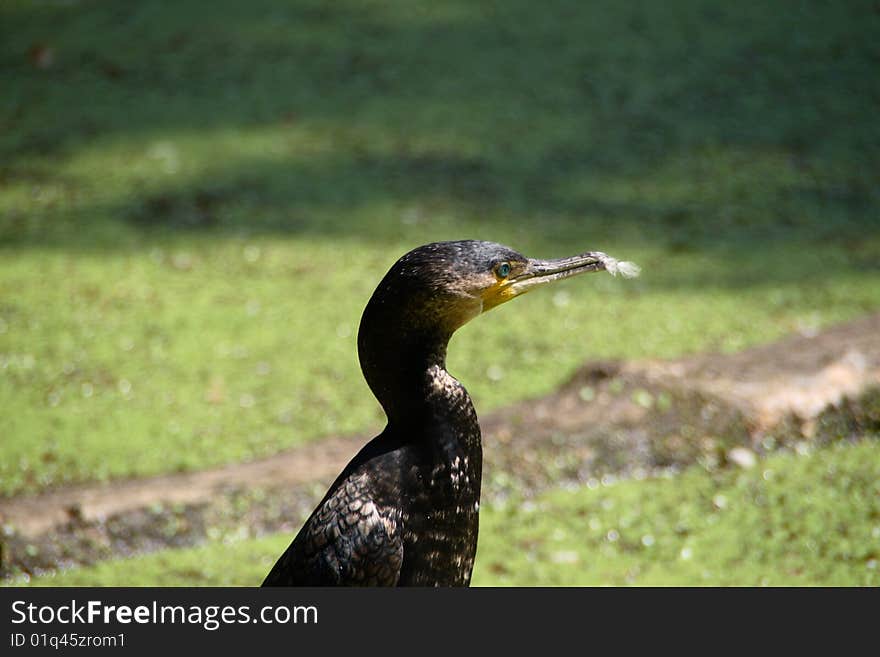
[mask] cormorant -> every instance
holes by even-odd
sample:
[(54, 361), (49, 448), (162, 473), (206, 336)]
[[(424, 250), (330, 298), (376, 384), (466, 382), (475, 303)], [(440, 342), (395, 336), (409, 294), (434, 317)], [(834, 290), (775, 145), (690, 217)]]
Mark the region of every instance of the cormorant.
[(557, 260), (533, 260), (497, 243), (469, 240), (426, 244), (402, 256), (382, 279), (363, 312), (358, 335), (360, 366), (367, 382), (389, 419), (383, 432), (367, 444), (343, 470), (264, 581), (262, 586), (380, 585), (467, 586), (470, 581), (477, 543), (482, 457), (481, 432), (472, 402), (465, 388), (445, 368), (447, 344), (454, 331), (478, 315), (540, 285), (579, 274), (601, 270), (633, 276), (638, 268), (595, 251)]

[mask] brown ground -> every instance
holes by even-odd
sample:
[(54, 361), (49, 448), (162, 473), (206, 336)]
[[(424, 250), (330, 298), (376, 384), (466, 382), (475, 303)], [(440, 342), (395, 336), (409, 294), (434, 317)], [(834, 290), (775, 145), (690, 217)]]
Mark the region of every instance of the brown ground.
[[(481, 420), (485, 443), (484, 496), (502, 496), (514, 488), (528, 495), (550, 484), (614, 474), (682, 467), (697, 462), (721, 467), (730, 461), (746, 468), (757, 454), (798, 441), (837, 439), (860, 423), (878, 423), (878, 394), (872, 392), (880, 383), (880, 313), (809, 336), (796, 336), (731, 355), (708, 354), (670, 361), (590, 362), (554, 394), (490, 413)], [(251, 534), (282, 530), (293, 532), (332, 479), (368, 437), (329, 438), (266, 459), (199, 472), (65, 488), (46, 493), (0, 500), (0, 575), (77, 563), (173, 545), (193, 545), (213, 532), (242, 527)]]

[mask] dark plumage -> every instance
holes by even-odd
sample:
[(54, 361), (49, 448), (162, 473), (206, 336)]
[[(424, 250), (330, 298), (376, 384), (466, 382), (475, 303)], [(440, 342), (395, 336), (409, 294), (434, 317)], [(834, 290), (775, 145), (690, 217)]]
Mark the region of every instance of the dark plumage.
[(470, 581), (477, 542), (482, 459), (481, 433), (474, 407), (466, 390), (445, 368), (446, 345), (454, 331), (472, 318), (540, 284), (579, 273), (604, 269), (615, 272), (616, 261), (596, 251), (555, 261), (531, 260), (507, 247), (490, 242), (462, 241), (427, 244), (406, 254), (395, 263), (377, 287), (363, 314), (358, 335), (359, 358), (364, 376), (388, 416), (385, 431), (368, 443), (348, 464), (263, 582), (263, 586), (320, 585), (406, 585), (467, 586)]

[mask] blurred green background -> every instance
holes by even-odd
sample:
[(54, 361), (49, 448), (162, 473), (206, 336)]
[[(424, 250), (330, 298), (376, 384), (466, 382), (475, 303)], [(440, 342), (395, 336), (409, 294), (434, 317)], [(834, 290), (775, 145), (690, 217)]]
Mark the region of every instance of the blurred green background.
[[(585, 360), (598, 357), (669, 357), (706, 350), (734, 351), (796, 331), (810, 331), (880, 308), (880, 13), (875, 2), (545, 2), (240, 2), (123, 3), (106, 0), (7, 0), (0, 7), (0, 495), (26, 494), (65, 484), (196, 469), (251, 459), (330, 435), (377, 431), (384, 419), (357, 369), (356, 334), (360, 313), (377, 281), (400, 254), (426, 241), (471, 238), (499, 241), (537, 258), (598, 249), (643, 265), (642, 279), (623, 282), (605, 276), (567, 282), (544, 294), (531, 295), (464, 328), (450, 346), (449, 369), (467, 385), (480, 412), (551, 391)], [(523, 561), (520, 580), (478, 564), (477, 583), (562, 583), (572, 577), (530, 571)], [(488, 508), (480, 555), (486, 565), (503, 552), (505, 526)], [(880, 520), (865, 508), (858, 525), (880, 545)], [(276, 555), (290, 535), (260, 548), (238, 542), (240, 553)], [(840, 582), (865, 583), (872, 552)], [(190, 573), (170, 582), (215, 582)], [(591, 504), (588, 490), (582, 499), (546, 504)], [(556, 565), (577, 570), (580, 556)], [(588, 582), (621, 583), (609, 575)]]

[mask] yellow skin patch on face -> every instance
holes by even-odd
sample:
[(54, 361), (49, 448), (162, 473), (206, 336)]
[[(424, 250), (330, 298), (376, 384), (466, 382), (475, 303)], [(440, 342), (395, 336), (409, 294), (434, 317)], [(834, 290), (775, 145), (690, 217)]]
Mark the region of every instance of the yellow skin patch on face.
[(514, 285), (509, 280), (501, 280), (483, 291), (482, 295), (483, 307), (484, 312), (504, 303), (512, 299), (519, 294)]
[[(474, 275), (462, 281), (456, 289), (461, 295), (462, 303), (457, 312), (450, 314), (450, 318), (456, 329), (482, 312), (490, 310), (522, 294), (541, 282), (541, 278), (533, 278), (517, 279), (528, 269), (528, 262), (509, 261), (505, 276), (501, 276), (497, 267), (493, 270)], [(468, 299), (480, 302), (476, 309), (463, 301)]]
[(504, 303), (523, 293), (529, 286), (526, 281), (516, 279), (528, 268), (528, 262), (510, 261), (502, 264), (506, 265), (506, 276), (502, 276), (499, 272), (500, 265), (496, 267), (494, 273), (490, 274), (493, 278), (483, 288), (480, 293), (484, 312)]

